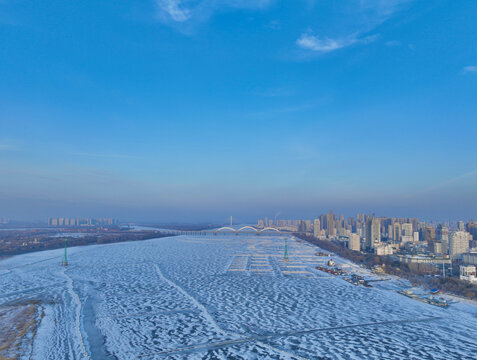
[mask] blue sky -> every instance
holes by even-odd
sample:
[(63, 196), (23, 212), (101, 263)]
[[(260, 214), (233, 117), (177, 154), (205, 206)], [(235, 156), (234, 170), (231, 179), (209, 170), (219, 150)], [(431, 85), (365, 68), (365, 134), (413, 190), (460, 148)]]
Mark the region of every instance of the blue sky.
[(311, 217), (330, 209), (347, 214), (369, 211), (391, 216), (417, 216), (427, 219), (477, 218), (477, 2), (390, 0), (313, 1), (245, 0), (163, 0), (98, 2), (32, 1), (0, 0), (0, 215), (20, 219), (44, 219), (49, 216), (115, 216), (124, 219), (210, 221), (225, 221), (230, 214), (243, 221), (280, 212), (283, 218)]

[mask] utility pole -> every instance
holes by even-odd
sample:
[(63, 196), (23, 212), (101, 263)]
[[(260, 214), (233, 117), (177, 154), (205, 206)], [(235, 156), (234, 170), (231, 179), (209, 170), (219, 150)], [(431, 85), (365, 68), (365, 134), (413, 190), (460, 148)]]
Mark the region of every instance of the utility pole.
[(65, 237), (65, 243), (64, 252), (62, 264), (63, 266), (67, 266), (68, 265), (67, 252), (67, 240)]
[(287, 237), (285, 237), (285, 243), (284, 256), (284, 260), (287, 261), (288, 259), (288, 250), (287, 241)]

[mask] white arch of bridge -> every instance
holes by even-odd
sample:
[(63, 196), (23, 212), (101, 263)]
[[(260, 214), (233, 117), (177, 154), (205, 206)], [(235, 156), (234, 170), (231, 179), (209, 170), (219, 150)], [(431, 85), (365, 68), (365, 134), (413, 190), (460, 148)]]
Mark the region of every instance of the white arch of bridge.
[(279, 229), (271, 227), (266, 227), (261, 230), (259, 231), (262, 232), (269, 230), (275, 231), (279, 233), (281, 233), (281, 231)]

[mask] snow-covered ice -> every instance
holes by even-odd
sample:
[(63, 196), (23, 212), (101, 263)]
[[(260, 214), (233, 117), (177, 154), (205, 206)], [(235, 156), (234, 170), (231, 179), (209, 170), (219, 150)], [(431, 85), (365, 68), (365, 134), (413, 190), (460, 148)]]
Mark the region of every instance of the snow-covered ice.
[[(45, 314), (33, 343), (33, 359), (402, 359), (477, 359), (477, 354), (477, 307), (465, 301), (444, 309), (410, 299), (395, 292), (397, 281), (378, 283), (372, 288), (356, 286), (314, 268), (329, 259), (314, 255), (320, 249), (288, 238), (288, 260), (284, 260), (284, 236), (211, 235), (206, 236), (181, 236), (144, 241), (80, 247), (69, 249), (69, 266), (65, 268), (60, 265), (62, 249), (47, 251), (13, 257), (0, 262), (0, 306), (26, 300), (42, 300)], [(336, 263), (363, 272), (360, 268), (344, 260), (334, 257)]]

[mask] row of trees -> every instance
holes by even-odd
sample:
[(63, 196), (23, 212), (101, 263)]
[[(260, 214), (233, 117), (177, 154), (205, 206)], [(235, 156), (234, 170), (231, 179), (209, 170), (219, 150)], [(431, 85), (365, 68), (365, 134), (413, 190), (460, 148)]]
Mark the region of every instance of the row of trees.
[(60, 237), (56, 237), (49, 235), (38, 236), (38, 234), (33, 234), (29, 237), (24, 235), (20, 236), (11, 236), (7, 241), (3, 240), (0, 244), (0, 256), (8, 256), (37, 251), (60, 248), (64, 246), (64, 238), (68, 239), (68, 246), (80, 246), (96, 244), (103, 244), (128, 241), (133, 241), (164, 237), (172, 235), (167, 233), (158, 231), (129, 231), (125, 232), (105, 233), (87, 235), (82, 237), (74, 237), (70, 236)]

